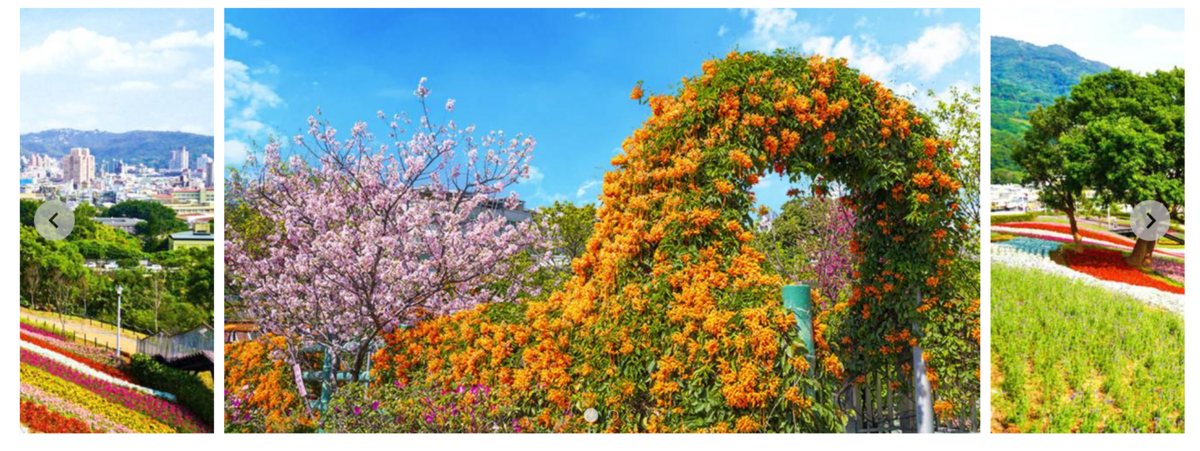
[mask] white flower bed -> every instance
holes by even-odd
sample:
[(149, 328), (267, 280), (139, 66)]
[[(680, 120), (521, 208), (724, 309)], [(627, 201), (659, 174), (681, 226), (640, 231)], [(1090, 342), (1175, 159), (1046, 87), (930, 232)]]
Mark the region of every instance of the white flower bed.
[(1018, 237), (1008, 241), (992, 243), (991, 262), (1024, 269), (1032, 269), (1049, 273), (1060, 275), (1121, 294), (1131, 296), (1145, 303), (1179, 313), (1184, 314), (1185, 297), (1181, 294), (1170, 293), (1151, 288), (1103, 280), (1056, 263), (1049, 258), (1049, 253), (1061, 246), (1061, 243), (1029, 237)]
[[(991, 231), (997, 233), (1043, 237), (1050, 239), (1065, 240), (1073, 240), (1073, 236), (1068, 233), (1063, 233), (1031, 228), (1009, 227), (997, 225), (991, 227)], [(1107, 248), (1122, 250), (1128, 250), (1130, 247), (1122, 247), (1110, 242), (1098, 240), (1086, 237), (1081, 237), (1081, 240), (1084, 244), (1095, 245)], [(1177, 258), (1185, 258), (1183, 253), (1164, 250), (1156, 248), (1154, 253)]]
[(139, 391), (174, 402), (176, 401), (175, 395), (168, 393), (159, 391), (122, 380), (89, 367), (75, 360), (53, 351), (25, 341), (21, 340), (20, 344), (21, 348), (26, 349), (57, 362), (85, 375), (102, 380), (111, 384), (117, 385)]

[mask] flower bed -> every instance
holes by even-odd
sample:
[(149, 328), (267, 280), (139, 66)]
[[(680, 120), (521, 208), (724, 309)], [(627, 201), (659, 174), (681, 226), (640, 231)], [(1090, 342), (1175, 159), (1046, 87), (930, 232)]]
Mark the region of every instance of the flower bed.
[(53, 332), (23, 321), (21, 323), (21, 331), (24, 332), (37, 334), (62, 341), (70, 341), (70, 338), (58, 333)]
[(41, 340), (36, 336), (29, 334), (21, 333), (21, 341), (36, 345), (47, 350), (52, 351), (102, 373), (130, 383), (134, 382), (129, 376), (122, 371), (106, 364), (97, 362), (76, 353), (71, 350), (60, 346), (62, 342), (55, 343), (53, 340)]
[(22, 400), (20, 404), (20, 422), (33, 432), (50, 433), (90, 433), (95, 432), (84, 422), (78, 419), (61, 415), (38, 404)]
[(1185, 264), (1181, 261), (1171, 259), (1155, 258), (1152, 261), (1152, 268), (1157, 272), (1179, 283), (1184, 283), (1185, 279), (1184, 273), (1185, 269)]
[(1057, 263), (1051, 260), (1046, 249), (1060, 244), (1051, 239), (1022, 237), (1021, 242), (1013, 240), (992, 244), (991, 260), (995, 263), (1020, 268), (1037, 270), (1041, 272), (1061, 275), (1112, 291), (1117, 293), (1134, 297), (1145, 303), (1161, 307), (1182, 314), (1184, 310), (1185, 296), (1147, 287), (1100, 279), (1094, 276)]
[(69, 399), (81, 408), (108, 419), (139, 433), (170, 433), (175, 432), (172, 428), (154, 419), (105, 398), (84, 388), (57, 377), (41, 369), (22, 362), (20, 376), (21, 382), (37, 388), (43, 392), (61, 399)]
[(55, 362), (81, 374), (118, 386), (166, 399), (170, 401), (175, 401), (175, 395), (141, 386), (120, 378), (112, 376), (71, 358), (29, 342), (21, 341), (20, 345), (23, 354), (27, 351)]
[(177, 405), (154, 396), (140, 392), (129, 387), (82, 373), (62, 363), (26, 348), (23, 342), (21, 353), (21, 362), (40, 369), (67, 382), (74, 384), (100, 396), (104, 399), (145, 415), (172, 427), (179, 432), (207, 432), (202, 423), (193, 415)]
[[(1080, 227), (1079, 230), (1081, 237), (1109, 244), (1116, 245), (1122, 248), (1131, 248), (1135, 244), (1134, 240), (1107, 233), (1099, 232)], [(1070, 226), (1065, 224), (1035, 222), (1016, 222), (1003, 224), (1002, 228), (1019, 229), (1026, 229), (1039, 230), (1063, 234), (1071, 236)], [(1184, 256), (1175, 253), (1159, 249), (1155, 249), (1156, 253), (1180, 257)]]
[(133, 433), (132, 429), (88, 409), (73, 400), (68, 400), (47, 392), (27, 382), (22, 381), (20, 392), (22, 400), (29, 400), (45, 406), (50, 409), (78, 419), (87, 423), (90, 428), (99, 432), (114, 433)]
[(1100, 279), (1147, 287), (1178, 294), (1184, 294), (1184, 289), (1153, 278), (1141, 271), (1128, 265), (1123, 254), (1115, 251), (1090, 247), (1084, 247), (1081, 252), (1068, 252), (1064, 254), (1068, 264), (1072, 269), (1089, 274)]

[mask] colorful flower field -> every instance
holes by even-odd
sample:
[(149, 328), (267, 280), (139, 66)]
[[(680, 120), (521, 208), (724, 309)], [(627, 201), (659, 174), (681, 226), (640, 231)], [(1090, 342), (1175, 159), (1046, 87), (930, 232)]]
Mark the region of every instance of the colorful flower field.
[(21, 331), (21, 421), (23, 429), (36, 433), (131, 432), (143, 433), (208, 432), (210, 428), (189, 411), (175, 403), (175, 395), (140, 386), (135, 378), (126, 373), (120, 360), (99, 348), (73, 342), (65, 337), (22, 322)]
[(1154, 278), (1149, 275), (1130, 266), (1126, 261), (1122, 253), (1110, 250), (1091, 247), (1085, 247), (1078, 252), (1067, 252), (1063, 254), (1068, 264), (1072, 269), (1092, 275), (1100, 279), (1153, 288), (1173, 293), (1183, 294), (1185, 288), (1170, 284)]
[[(1012, 234), (1018, 234), (1058, 240), (1065, 239), (1072, 242), (1070, 227), (1064, 224), (1036, 222), (1014, 222), (991, 227), (993, 232)], [(1125, 249), (1131, 248), (1135, 244), (1133, 240), (1116, 235), (1080, 228), (1079, 232), (1085, 243)], [(1183, 258), (1183, 254), (1162, 249), (1155, 249), (1155, 253), (1174, 257)]]
[(1045, 273), (1054, 274), (1077, 280), (1122, 295), (1133, 297), (1147, 304), (1156, 306), (1182, 314), (1184, 310), (1185, 295), (1162, 290), (1148, 286), (1128, 284), (1120, 281), (1108, 280), (1056, 262), (1050, 258), (1050, 254), (1056, 251), (1066, 242), (1071, 239), (1053, 239), (1018, 236), (1009, 240), (993, 243), (992, 247), (991, 258), (994, 263), (1021, 269), (1030, 269)]

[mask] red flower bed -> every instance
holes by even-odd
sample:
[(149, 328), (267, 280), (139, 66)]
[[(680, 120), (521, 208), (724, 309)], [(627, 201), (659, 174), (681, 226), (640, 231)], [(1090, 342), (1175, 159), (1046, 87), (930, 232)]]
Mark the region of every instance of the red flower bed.
[[(1070, 226), (1065, 224), (1046, 223), (1017, 222), (1001, 224), (1001, 226), (1006, 227), (1035, 229), (1067, 234), (1071, 234)], [(1132, 246), (1135, 242), (1125, 238), (1080, 227), (1079, 232), (1083, 237), (1125, 246)]]
[(20, 422), (28, 427), (32, 432), (47, 433), (91, 433), (95, 432), (85, 422), (76, 418), (66, 417), (50, 410), (39, 404), (27, 401), (21, 401), (20, 410)]
[(1175, 286), (1154, 278), (1128, 265), (1123, 254), (1116, 251), (1085, 246), (1082, 252), (1062, 252), (1069, 266), (1073, 269), (1101, 279), (1134, 285), (1148, 287), (1176, 294), (1184, 294), (1184, 288)]
[(55, 352), (85, 365), (88, 367), (124, 381), (132, 383), (138, 383), (120, 370), (94, 361), (79, 355), (50, 342), (28, 334), (22, 333), (21, 340)]

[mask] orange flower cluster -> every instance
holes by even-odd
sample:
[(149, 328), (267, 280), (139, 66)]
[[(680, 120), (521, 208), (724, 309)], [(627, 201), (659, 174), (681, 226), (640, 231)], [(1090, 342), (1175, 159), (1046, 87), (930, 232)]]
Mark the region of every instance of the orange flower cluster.
[[(927, 192), (922, 203), (903, 196), (904, 184), (922, 170), (928, 179), (923, 189), (938, 181), (932, 170), (952, 164), (945, 152), (929, 154), (896, 177), (845, 170), (877, 166), (867, 159), (915, 161), (913, 137), (933, 136), (933, 129), (885, 87), (847, 67), (844, 60), (731, 52), (725, 59), (705, 62), (700, 76), (684, 79), (676, 95), (654, 95), (648, 102), (652, 115), (622, 144), (623, 151), (604, 178), (603, 199), (586, 252), (572, 263), (576, 276), (545, 300), (516, 305), (486, 305), (448, 316), (431, 318), (390, 334), (374, 359), (374, 374), (383, 381), (445, 389), (476, 384), (493, 387), (493, 394), (511, 403), (531, 430), (656, 431), (823, 431), (841, 427), (836, 411), (811, 408), (816, 399), (833, 399), (829, 374), (838, 380), (869, 371), (884, 326), (912, 316), (911, 290), (935, 274), (936, 262), (953, 243), (932, 238), (935, 230), (946, 228), (953, 195), (943, 191)], [(764, 255), (749, 244), (755, 237), (745, 218), (756, 203), (748, 188), (769, 170), (783, 172), (803, 170), (828, 175), (812, 189), (823, 194), (830, 183), (886, 188), (855, 191), (845, 203), (861, 216), (851, 251), (861, 271), (855, 297), (815, 316), (816, 359), (809, 363), (792, 314), (782, 307), (779, 278), (763, 269)], [(842, 340), (829, 340), (831, 319), (861, 302), (861, 319), (841, 318)], [(875, 257), (899, 245), (916, 260), (903, 265)], [(582, 421), (582, 409), (599, 409), (602, 420), (594, 426)], [(916, 338), (903, 335), (892, 347), (912, 346)], [(798, 387), (820, 387), (816, 396)], [(722, 405), (712, 405), (710, 393), (721, 398)], [(697, 426), (702, 410), (708, 422)], [(921, 288), (935, 293), (937, 283)], [(639, 86), (630, 97), (642, 97)]]

